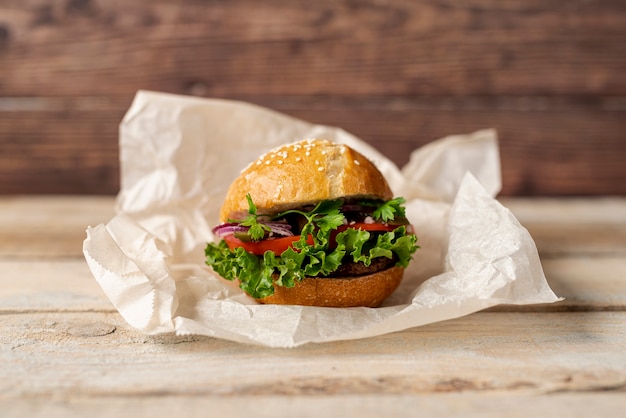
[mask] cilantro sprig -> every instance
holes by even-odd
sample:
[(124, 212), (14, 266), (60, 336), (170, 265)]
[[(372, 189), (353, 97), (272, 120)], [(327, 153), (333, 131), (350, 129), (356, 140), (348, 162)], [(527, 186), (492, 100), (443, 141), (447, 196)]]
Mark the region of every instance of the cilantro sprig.
[(407, 201), (402, 197), (398, 197), (385, 202), (371, 201), (363, 201), (360, 203), (364, 206), (374, 207), (373, 218), (385, 222), (391, 221), (398, 217), (406, 217), (405, 209), (402, 205)]
[(248, 213), (250, 214), (242, 221), (239, 222), (243, 226), (249, 227), (247, 234), (253, 241), (257, 241), (263, 238), (267, 232), (268, 232), (272, 229), (268, 226), (258, 222), (257, 208), (252, 199), (249, 193), (246, 196), (249, 208)]
[(344, 223), (345, 217), (340, 211), (342, 204), (342, 200), (327, 200), (319, 202), (310, 212), (293, 209), (280, 213), (273, 218), (279, 219), (289, 214), (298, 214), (304, 217), (306, 221), (300, 233), (301, 237), (299, 241), (294, 246), (299, 249), (308, 246), (307, 241), (309, 235), (313, 236), (314, 245), (324, 248), (327, 247), (331, 231), (336, 229)]

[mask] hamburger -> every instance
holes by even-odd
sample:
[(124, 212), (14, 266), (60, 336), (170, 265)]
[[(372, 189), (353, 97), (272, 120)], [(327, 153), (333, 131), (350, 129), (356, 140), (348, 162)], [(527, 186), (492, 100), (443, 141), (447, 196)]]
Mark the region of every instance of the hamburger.
[(261, 304), (290, 304), (331, 307), (378, 306), (397, 288), (417, 246), (417, 238), (405, 214), (403, 197), (394, 198), (387, 181), (371, 161), (350, 147), (325, 140), (314, 139), (301, 141), (279, 147), (260, 157), (243, 170), (230, 186), (220, 211), (220, 224), (212, 230), (220, 241), (208, 244), (205, 251), (207, 265), (223, 278), (238, 281), (240, 288)]

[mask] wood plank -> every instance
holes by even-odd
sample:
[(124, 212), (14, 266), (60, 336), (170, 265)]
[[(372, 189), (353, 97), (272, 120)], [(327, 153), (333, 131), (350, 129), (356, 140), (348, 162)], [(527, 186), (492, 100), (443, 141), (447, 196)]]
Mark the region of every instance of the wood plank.
[(82, 243), (86, 236), (86, 226), (94, 226), (100, 223), (105, 223), (113, 217), (113, 198), (93, 196), (85, 197), (59, 196), (50, 197), (42, 196), (6, 196), (0, 198), (0, 258), (9, 259), (24, 257), (31, 259), (74, 257), (82, 257)]
[(591, 199), (520, 199), (500, 198), (501, 202), (512, 211), (517, 218), (530, 232), (543, 258), (558, 257), (565, 254), (586, 257), (592, 257), (600, 255), (613, 255), (623, 257), (626, 252), (626, 199), (619, 197), (606, 197)]
[[(18, 194), (28, 193), (47, 194), (70, 194), (79, 192), (83, 194), (115, 194), (119, 189), (119, 161), (117, 129), (126, 109), (121, 106), (116, 109), (99, 110), (69, 109), (57, 108), (59, 101), (44, 101), (45, 106), (52, 106), (55, 110), (33, 111), (0, 111), (0, 146), (3, 150), (3, 163), (0, 172), (0, 192)], [(75, 101), (77, 107), (86, 101)], [(12, 104), (16, 100), (5, 100)]]
[(43, 6), (38, 0), (12, 0), (1, 5), (0, 67), (3, 71), (0, 96), (58, 95), (125, 95), (136, 88), (194, 92), (213, 96), (236, 95), (474, 95), (567, 95), (626, 94), (626, 82), (623, 78), (626, 11), (619, 0), (602, 0), (591, 3), (546, 3), (540, 0), (506, 2), (474, 0), (461, 4), (444, 0), (429, 2), (399, 1), (383, 5), (375, 2), (319, 1), (314, 8), (307, 1), (235, 1), (219, 4), (189, 1), (177, 2), (73, 1)]
[(110, 302), (92, 275), (84, 259), (58, 260), (41, 260), (34, 258), (17, 261), (0, 261), (0, 270), (2, 274), (0, 278), (0, 313), (48, 311), (62, 312), (67, 311), (79, 312), (86, 311), (99, 311), (114, 312), (115, 308)]
[(486, 393), (482, 392), (442, 393), (408, 395), (344, 394), (329, 396), (310, 395), (298, 396), (266, 396), (254, 395), (232, 396), (172, 396), (136, 397), (116, 396), (52, 399), (41, 397), (0, 400), (0, 407), (5, 418), (20, 417), (107, 417), (132, 418), (168, 416), (184, 416), (190, 418), (206, 417), (208, 410), (212, 415), (234, 418), (254, 417), (263, 418), (297, 417), (302, 418), (341, 418), (352, 417), (367, 418), (416, 416), (430, 418), (502, 417), (504, 412), (511, 418), (526, 418), (530, 416), (600, 416), (606, 418), (621, 418), (626, 404), (626, 398), (622, 392), (610, 392), (593, 391), (540, 395), (521, 393)]
[(626, 387), (626, 365), (622, 348), (626, 345), (626, 312), (566, 313), (499, 313), (481, 312), (467, 317), (364, 340), (308, 345), (294, 349), (270, 349), (203, 337), (145, 336), (129, 329), (115, 313), (60, 313), (2, 315), (0, 390), (4, 399), (51, 396), (57, 399), (104, 397), (151, 398), (158, 396), (256, 396), (424, 394), (447, 392), (464, 392), (497, 393), (508, 392), (533, 393), (623, 391)]
[[(0, 313), (13, 313), (58, 311), (106, 311), (111, 312), (115, 310), (96, 282), (83, 259), (53, 260), (31, 258), (18, 261), (10, 261), (0, 260), (0, 269), (3, 273), (0, 277)], [(518, 312), (537, 311), (545, 312), (560, 311), (626, 311), (626, 257), (562, 257), (543, 260), (544, 271), (549, 284), (558, 296), (566, 298), (563, 302), (547, 305), (513, 306), (506, 305), (493, 308), (494, 311)]]
[(606, 196), (594, 198), (516, 198), (507, 197), (499, 198), (500, 202), (511, 210), (518, 219), (524, 224), (543, 226), (565, 224), (570, 223), (579, 224), (583, 223), (593, 225), (612, 224), (618, 226), (626, 223), (626, 198)]
[(544, 305), (543, 309), (613, 310), (626, 311), (626, 257), (621, 256), (615, 258), (603, 257), (557, 258), (545, 260), (542, 263), (547, 280), (554, 292), (567, 300), (553, 305), (552, 307)]
[(366, 140), (402, 167), (413, 150), (431, 141), (451, 134), (471, 132), (488, 127), (494, 127), (498, 133), (502, 168), (503, 196), (543, 196), (626, 195), (626, 173), (623, 162), (626, 151), (626, 142), (617, 134), (626, 128), (625, 107), (608, 110), (576, 100), (567, 101), (542, 98), (485, 100), (478, 98), (458, 100), (432, 100), (427, 103), (399, 101), (395, 106), (391, 100), (381, 107), (331, 106), (326, 109), (288, 109), (286, 113), (321, 123), (341, 127)]
[[(421, 98), (409, 99), (401, 97), (340, 98), (336, 97), (233, 97), (250, 101), (316, 123), (338, 126), (360, 137), (377, 148), (400, 166), (406, 164), (413, 150), (431, 141), (451, 134), (466, 133), (493, 126), (499, 133), (503, 183), (502, 196), (626, 195), (626, 172), (623, 168), (626, 144), (621, 135), (626, 128), (626, 102), (618, 98), (591, 100), (583, 98), (568, 99), (543, 97), (533, 98)], [(0, 99), (0, 146), (3, 150), (3, 164), (0, 170), (0, 193), (81, 194), (116, 194), (119, 189), (118, 126), (132, 99), (133, 91), (118, 99), (92, 97), (64, 98)]]

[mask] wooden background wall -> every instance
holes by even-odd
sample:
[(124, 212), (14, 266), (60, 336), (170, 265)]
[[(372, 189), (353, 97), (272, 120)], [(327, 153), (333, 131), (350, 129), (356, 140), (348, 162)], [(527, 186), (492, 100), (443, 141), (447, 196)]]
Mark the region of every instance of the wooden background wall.
[(446, 135), (495, 126), (500, 134), (504, 195), (579, 195), (626, 194), (626, 0), (466, 0), (394, 1), (372, 0), (215, 1), (117, 0), (0, 0), (0, 193), (60, 193), (115, 194), (119, 189), (117, 127), (138, 88), (201, 96), (240, 99), (263, 105), (313, 122), (340, 126), (373, 144), (402, 166), (413, 148)]

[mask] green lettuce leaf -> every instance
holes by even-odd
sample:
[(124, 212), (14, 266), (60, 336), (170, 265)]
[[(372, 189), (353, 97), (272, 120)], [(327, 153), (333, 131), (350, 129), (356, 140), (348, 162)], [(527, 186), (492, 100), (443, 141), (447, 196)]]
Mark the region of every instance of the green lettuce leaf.
[(300, 249), (289, 248), (279, 257), (269, 250), (262, 256), (256, 256), (240, 248), (231, 251), (223, 240), (217, 244), (209, 243), (205, 249), (206, 261), (219, 275), (229, 280), (239, 279), (241, 288), (254, 298), (262, 298), (273, 294), (275, 285), (291, 287), (304, 278), (330, 274), (340, 266), (346, 256), (350, 258), (346, 261), (361, 262), (368, 266), (375, 257), (398, 257), (397, 265), (403, 267), (408, 266), (413, 253), (419, 248), (416, 244), (417, 236), (406, 233), (406, 228), (402, 226), (391, 232), (378, 234), (376, 240), (372, 240), (370, 232), (349, 228), (336, 236), (337, 247), (331, 250), (319, 245), (310, 246)]

